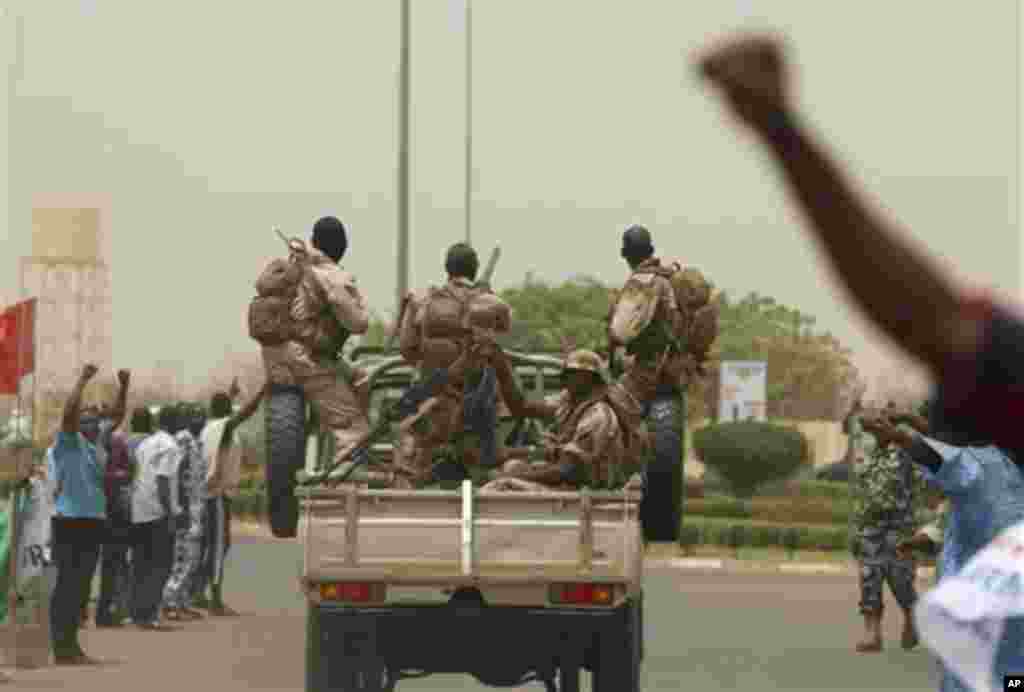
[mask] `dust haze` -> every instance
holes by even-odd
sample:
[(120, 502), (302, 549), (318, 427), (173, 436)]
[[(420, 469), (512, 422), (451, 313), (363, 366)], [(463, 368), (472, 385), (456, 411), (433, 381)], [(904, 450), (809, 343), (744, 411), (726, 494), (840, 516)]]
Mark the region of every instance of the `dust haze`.
[[(776, 28), (786, 33), (795, 52), (799, 97), (810, 119), (875, 199), (958, 277), (1015, 297), (1019, 294), (1019, 3), (1003, 0), (981, 3), (754, 3), (625, 1), (611, 3), (474, 0), (474, 243), (483, 253), (502, 243), (495, 288), (518, 284), (528, 272), (554, 282), (582, 272), (614, 284), (626, 277), (617, 249), (622, 228), (634, 221), (651, 227), (659, 254), (695, 265), (735, 295), (754, 290), (811, 314), (851, 348), (870, 386), (920, 387), (920, 377), (849, 305), (810, 241), (767, 159), (692, 76), (692, 52), (734, 28)], [(390, 319), (395, 305), (398, 1), (274, 3), (105, 3), (66, 0), (62, 2), (5, 2), (0, 47), (8, 65), (0, 146), (8, 163), (0, 204), (7, 209), (0, 294), (9, 303), (18, 297), (17, 260), (29, 252), (31, 208), (53, 197), (97, 200), (105, 218), (107, 259), (112, 269), (114, 367), (133, 368), (140, 382), (171, 378), (186, 396), (199, 396), (239, 375), (252, 379), (258, 350), (245, 331), (245, 311), (258, 270), (283, 249), (271, 226), (305, 236), (317, 216), (336, 213), (350, 227), (351, 245), (346, 259), (378, 316)], [(463, 238), (464, 72), (462, 2), (416, 0), (412, 20), (412, 288), (440, 280), (444, 247)], [(12, 16), (24, 17), (23, 51), (16, 51)]]

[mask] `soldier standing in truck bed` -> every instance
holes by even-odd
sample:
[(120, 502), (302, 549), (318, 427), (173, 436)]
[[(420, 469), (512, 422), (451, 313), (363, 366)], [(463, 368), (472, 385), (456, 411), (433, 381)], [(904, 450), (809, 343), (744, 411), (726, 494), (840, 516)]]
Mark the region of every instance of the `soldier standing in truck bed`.
[(697, 269), (681, 267), (678, 263), (663, 263), (656, 255), (650, 232), (642, 226), (632, 226), (623, 233), (621, 255), (630, 267), (629, 278), (615, 297), (609, 315), (609, 346), (613, 349), (624, 346), (629, 365), (620, 383), (641, 405), (651, 427), (653, 453), (647, 473), (648, 483), (641, 508), (646, 540), (673, 541), (678, 538), (683, 498), (684, 405), (683, 395), (692, 377), (703, 373), (703, 364), (717, 333), (717, 304), (711, 298), (711, 286)]
[[(476, 329), (491, 333), (507, 333), (511, 326), (511, 308), (487, 286), (475, 283), (479, 267), (477, 252), (464, 242), (449, 247), (444, 261), (448, 280), (442, 287), (431, 287), (420, 297), (409, 296), (400, 327), (400, 350), (406, 360), (418, 367), (422, 378), (436, 370), (449, 368), (465, 350), (468, 336)], [(482, 397), (485, 401), (477, 402), (496, 411), (496, 385), (488, 377), (485, 363), (474, 358), (456, 376), (451, 378), (440, 394), (432, 398), (415, 418), (402, 428), (409, 433), (395, 451), (395, 466), (412, 475), (414, 484), (420, 485), (429, 481), (435, 456), (452, 443), (466, 437), (466, 405), (468, 400)]]
[(887, 581), (904, 615), (904, 625), (901, 641), (903, 648), (912, 649), (919, 643), (913, 617), (913, 609), (918, 597), (915, 586), (916, 566), (913, 558), (903, 553), (902, 544), (914, 534), (916, 514), (928, 491), (923, 474), (887, 433), (888, 427), (880, 425), (876, 416), (866, 416), (860, 421), (863, 428), (861, 435), (868, 444), (861, 445), (853, 460), (853, 522), (852, 549), (860, 568), (860, 610), (865, 620), (866, 636), (856, 647), (857, 652), (879, 652), (882, 648), (881, 624), (883, 609), (883, 586)]

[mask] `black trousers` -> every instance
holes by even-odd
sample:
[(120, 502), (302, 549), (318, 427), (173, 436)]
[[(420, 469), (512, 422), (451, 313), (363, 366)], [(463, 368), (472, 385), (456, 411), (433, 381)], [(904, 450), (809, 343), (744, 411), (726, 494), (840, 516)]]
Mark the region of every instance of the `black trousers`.
[(644, 403), (644, 415), (653, 437), (654, 452), (646, 467), (644, 492), (640, 508), (640, 515), (645, 541), (654, 542), (674, 542), (678, 540), (683, 513), (684, 494), (684, 452), (685, 412), (681, 393), (673, 387), (659, 387), (653, 399)]
[(133, 527), (130, 523), (122, 521), (108, 521), (106, 538), (101, 551), (101, 581), (100, 594), (95, 619), (99, 622), (110, 621), (115, 615), (124, 616), (128, 614), (131, 601), (132, 581), (128, 559), (134, 540)]
[(169, 577), (173, 560), (174, 534), (171, 530), (169, 519), (165, 518), (150, 522), (135, 524), (133, 528), (134, 540), (131, 548), (133, 565), (132, 572), (133, 581), (131, 617), (135, 624), (145, 624), (157, 621), (164, 588)]
[(54, 655), (58, 657), (68, 657), (83, 654), (78, 639), (81, 622), (83, 602), (87, 602), (105, 534), (105, 521), (96, 519), (78, 519), (55, 517), (52, 521), (53, 558), (57, 571), (56, 584), (51, 598), (50, 613), (51, 638)]

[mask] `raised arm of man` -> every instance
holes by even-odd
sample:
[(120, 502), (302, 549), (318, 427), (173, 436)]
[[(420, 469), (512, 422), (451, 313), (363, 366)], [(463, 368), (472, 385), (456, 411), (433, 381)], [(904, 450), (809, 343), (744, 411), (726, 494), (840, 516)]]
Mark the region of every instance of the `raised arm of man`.
[(932, 369), (940, 379), (941, 407), (960, 430), (976, 437), (987, 436), (1006, 447), (1024, 448), (1024, 427), (1017, 422), (1024, 413), (1024, 361), (1015, 355), (1024, 344), (1024, 323), (986, 300), (962, 295), (928, 257), (912, 248), (895, 230), (868, 207), (832, 160), (813, 140), (794, 111), (789, 95), (789, 80), (780, 43), (769, 37), (744, 38), (714, 51), (699, 63), (702, 75), (722, 90), (733, 111), (759, 138), (773, 156), (810, 225), (813, 234), (856, 303), (889, 336)]
[(518, 387), (509, 358), (500, 347), (492, 344), (482, 347), (488, 351), (490, 361), (494, 368), (501, 395), (512, 415), (518, 418), (535, 418), (550, 419), (555, 417), (557, 407), (545, 401), (531, 401), (526, 398)]
[(267, 385), (265, 383), (258, 392), (236, 413), (228, 420), (225, 426), (221, 440), (221, 450), (231, 445), (235, 430), (253, 415), (258, 408), (267, 389)]
[(82, 397), (85, 387), (98, 371), (97, 367), (91, 363), (85, 365), (64, 406), (62, 418), (62, 432), (71, 434), (78, 433), (80, 429), (80, 421)]

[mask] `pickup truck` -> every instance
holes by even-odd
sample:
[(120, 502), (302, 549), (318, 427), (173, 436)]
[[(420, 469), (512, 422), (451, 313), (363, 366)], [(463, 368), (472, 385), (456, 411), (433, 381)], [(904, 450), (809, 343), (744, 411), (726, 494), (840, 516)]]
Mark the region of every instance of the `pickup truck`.
[(643, 640), (642, 539), (638, 493), (481, 491), (465, 480), (458, 491), (412, 491), (363, 489), (356, 486), (301, 489), (300, 534), (304, 550), (302, 586), (307, 598), (306, 692), (393, 690), (401, 680), (439, 673), (468, 673), (485, 685), (510, 688), (538, 680), (550, 691), (579, 692), (582, 671), (589, 671), (596, 692), (633, 692), (639, 690)]
[[(389, 461), (394, 437), (375, 445), (369, 468), (356, 471), (341, 487), (301, 486), (295, 491), (299, 513), (297, 535), (303, 546), (302, 588), (308, 603), (305, 688), (308, 692), (394, 690), (401, 681), (441, 673), (464, 673), (491, 687), (515, 687), (536, 681), (550, 691), (577, 692), (584, 671), (591, 675), (591, 689), (600, 692), (639, 691), (643, 640), (643, 541), (639, 511), (641, 495), (635, 492), (494, 492), (477, 489), (469, 479), (444, 490), (395, 490), (379, 488), (376, 462)], [(267, 463), (304, 467), (299, 477), (319, 474), (333, 455), (332, 436), (312, 434), (294, 393), (272, 391), (266, 409)], [(352, 361), (369, 373), (372, 421), (388, 399), (397, 398), (412, 381), (413, 373), (397, 354), (368, 353)], [(523, 391), (539, 397), (560, 390), (561, 358), (545, 354), (510, 354)], [(300, 429), (310, 434), (307, 440), (282, 439), (282, 431), (295, 436)], [(501, 434), (513, 424), (505, 419)]]

